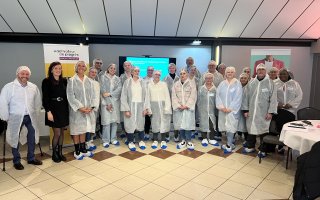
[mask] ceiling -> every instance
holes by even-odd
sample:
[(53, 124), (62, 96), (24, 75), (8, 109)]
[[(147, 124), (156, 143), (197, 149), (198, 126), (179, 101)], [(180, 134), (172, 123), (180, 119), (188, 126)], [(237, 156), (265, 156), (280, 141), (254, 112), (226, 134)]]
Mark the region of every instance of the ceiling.
[(320, 0), (0, 0), (0, 34), (15, 34), (19, 33), (42, 34), (77, 34), (115, 36), (140, 36), (173, 37), (188, 37), (239, 38), (312, 39), (318, 39), (320, 35)]

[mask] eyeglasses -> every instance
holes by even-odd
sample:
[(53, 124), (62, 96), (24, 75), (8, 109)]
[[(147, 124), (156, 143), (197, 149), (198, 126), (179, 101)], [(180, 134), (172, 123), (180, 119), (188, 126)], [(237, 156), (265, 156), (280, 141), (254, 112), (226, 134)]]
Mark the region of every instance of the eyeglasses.
[(96, 64), (104, 64), (101, 62), (96, 62)]

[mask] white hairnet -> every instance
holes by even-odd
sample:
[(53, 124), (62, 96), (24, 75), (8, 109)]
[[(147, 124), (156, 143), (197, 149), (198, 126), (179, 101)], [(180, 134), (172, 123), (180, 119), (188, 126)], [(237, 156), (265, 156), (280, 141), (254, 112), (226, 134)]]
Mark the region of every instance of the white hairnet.
[(25, 66), (21, 66), (19, 67), (18, 68), (16, 72), (16, 76), (17, 75), (22, 71), (28, 71), (31, 76), (31, 71), (29, 67)]
[(256, 70), (257, 73), (258, 69), (265, 69), (266, 71), (266, 68), (264, 64), (263, 63), (259, 63), (261, 64), (257, 65)]

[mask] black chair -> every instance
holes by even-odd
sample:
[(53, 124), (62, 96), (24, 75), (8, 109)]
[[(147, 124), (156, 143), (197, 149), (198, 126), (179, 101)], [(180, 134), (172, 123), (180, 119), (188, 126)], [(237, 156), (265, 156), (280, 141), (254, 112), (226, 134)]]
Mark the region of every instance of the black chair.
[[(283, 142), (279, 141), (280, 133), (277, 129), (276, 122), (275, 120), (271, 120), (269, 130), (269, 134), (263, 137), (262, 142), (264, 144), (270, 144), (282, 146), (286, 146), (285, 145)], [(292, 161), (292, 151), (290, 147), (289, 146), (287, 152), (286, 165), (286, 169), (288, 169), (289, 153)], [(260, 164), (262, 159), (260, 155), (259, 158), (259, 164)]]
[(312, 107), (307, 107), (305, 108), (299, 109), (297, 113), (297, 116), (298, 120), (320, 120), (320, 110), (317, 109)]

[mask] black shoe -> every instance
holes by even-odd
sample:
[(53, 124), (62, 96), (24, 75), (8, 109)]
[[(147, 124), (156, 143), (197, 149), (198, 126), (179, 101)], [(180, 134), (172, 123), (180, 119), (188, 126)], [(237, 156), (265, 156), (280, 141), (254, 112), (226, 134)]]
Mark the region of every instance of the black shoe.
[(58, 148), (58, 154), (61, 161), (66, 161), (67, 160), (65, 156), (63, 155), (62, 150), (62, 145), (59, 145)]
[(14, 164), (14, 168), (17, 170), (23, 170), (24, 168), (24, 167), (20, 162), (16, 164)]
[(57, 147), (55, 147), (54, 149), (53, 147), (52, 154), (52, 160), (56, 163), (62, 162), (61, 161), (61, 159), (60, 159)]
[(28, 161), (28, 164), (38, 165), (42, 165), (42, 161), (35, 159), (32, 161)]

